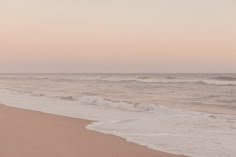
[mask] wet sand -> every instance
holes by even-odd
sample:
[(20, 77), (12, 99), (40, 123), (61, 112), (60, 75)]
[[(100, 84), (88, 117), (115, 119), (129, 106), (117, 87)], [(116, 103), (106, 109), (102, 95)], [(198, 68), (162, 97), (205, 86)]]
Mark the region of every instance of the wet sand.
[(31, 111), (27, 110), (10, 107), (4, 105), (0, 105), (0, 156), (9, 157), (183, 157), (149, 149), (145, 147), (130, 143), (121, 138), (111, 135), (107, 135), (93, 131), (86, 130), (85, 126), (92, 122), (80, 119), (47, 114), (35, 111)]

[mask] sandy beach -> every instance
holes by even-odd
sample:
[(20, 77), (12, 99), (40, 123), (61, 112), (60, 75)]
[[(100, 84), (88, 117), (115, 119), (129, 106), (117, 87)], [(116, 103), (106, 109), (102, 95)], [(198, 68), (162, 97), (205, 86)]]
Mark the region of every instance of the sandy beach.
[(127, 142), (123, 139), (111, 135), (107, 135), (92, 131), (85, 130), (85, 126), (91, 122), (79, 119), (47, 114), (39, 112), (20, 109), (9, 107), (4, 105), (0, 105), (0, 131), (1, 129), (0, 138), (0, 156), (11, 157), (80, 157), (130, 157), (176, 157), (179, 155), (173, 155), (166, 153), (152, 150), (132, 143)]

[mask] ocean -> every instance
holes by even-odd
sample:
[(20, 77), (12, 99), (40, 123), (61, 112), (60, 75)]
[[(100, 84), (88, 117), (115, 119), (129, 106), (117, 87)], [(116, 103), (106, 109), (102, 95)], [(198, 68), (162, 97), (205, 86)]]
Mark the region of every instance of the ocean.
[(49, 113), (92, 120), (95, 122), (87, 126), (87, 129), (99, 131), (103, 133), (117, 135), (131, 142), (146, 146), (150, 148), (177, 154), (182, 154), (194, 157), (236, 157), (236, 74), (209, 74), (205, 73), (183, 74), (179, 73), (173, 74), (142, 74), (137, 73), (133, 74), (0, 74), (0, 103), (6, 105)]

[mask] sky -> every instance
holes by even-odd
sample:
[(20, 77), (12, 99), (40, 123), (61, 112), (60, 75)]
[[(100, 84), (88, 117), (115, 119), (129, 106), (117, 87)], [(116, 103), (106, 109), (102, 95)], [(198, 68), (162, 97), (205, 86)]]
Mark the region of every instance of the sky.
[(27, 0), (0, 0), (0, 72), (4, 73), (19, 72), (80, 72), (84, 73), (112, 72), (116, 73), (129, 72), (142, 72), (146, 73), (159, 72), (164, 73), (175, 72), (236, 72), (236, 0), (230, 0), (118, 0)]

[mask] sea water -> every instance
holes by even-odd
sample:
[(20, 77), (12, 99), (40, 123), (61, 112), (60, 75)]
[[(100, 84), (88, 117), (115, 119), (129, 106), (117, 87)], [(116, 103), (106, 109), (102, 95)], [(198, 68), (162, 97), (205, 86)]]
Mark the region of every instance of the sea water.
[(65, 116), (82, 118), (95, 121), (91, 124), (87, 126), (87, 129), (99, 131), (103, 133), (117, 135), (129, 141), (154, 149), (177, 154), (182, 154), (194, 157), (236, 157), (236, 74), (0, 74), (0, 103), (16, 107), (40, 111)]

